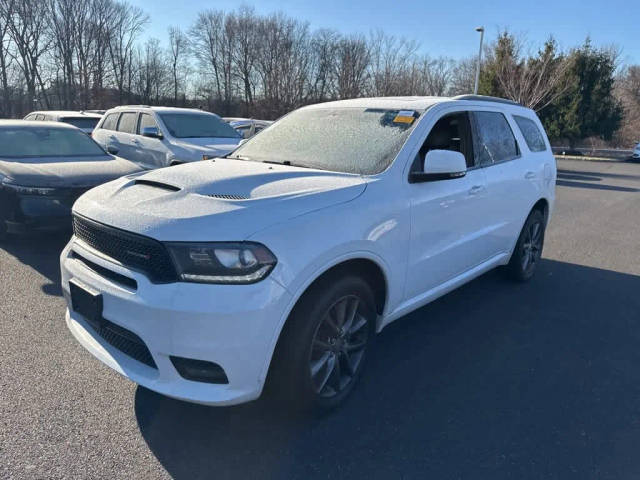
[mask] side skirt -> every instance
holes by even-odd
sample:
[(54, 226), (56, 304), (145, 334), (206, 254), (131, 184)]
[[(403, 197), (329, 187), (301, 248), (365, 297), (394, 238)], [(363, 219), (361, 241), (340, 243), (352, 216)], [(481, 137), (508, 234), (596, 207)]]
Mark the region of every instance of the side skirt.
[(510, 253), (501, 253), (476, 266), (432, 289), (402, 303), (393, 311), (385, 315), (378, 318), (376, 331), (380, 332), (385, 326), (411, 312), (429, 303), (494, 268), (500, 265), (504, 265), (509, 259)]

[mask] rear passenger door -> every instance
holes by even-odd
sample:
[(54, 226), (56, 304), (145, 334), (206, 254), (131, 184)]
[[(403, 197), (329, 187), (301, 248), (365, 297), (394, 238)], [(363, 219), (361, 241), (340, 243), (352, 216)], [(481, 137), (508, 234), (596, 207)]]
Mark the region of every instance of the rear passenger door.
[[(117, 126), (120, 113), (117, 112), (107, 114), (102, 122), (100, 123), (98, 128), (94, 129), (91, 136), (96, 142), (106, 150), (111, 146), (115, 147), (115, 139), (116, 141), (115, 133)], [(113, 137), (113, 142), (111, 138), (111, 137)]]
[(115, 132), (110, 132), (108, 140), (109, 146), (115, 147), (118, 151), (118, 156), (122, 157), (135, 162), (139, 162), (136, 153), (134, 142), (137, 126), (138, 112), (123, 112), (120, 115)]
[(476, 163), (485, 171), (488, 199), (486, 215), (489, 241), (492, 249), (496, 254), (510, 251), (531, 205), (535, 190), (527, 177), (527, 165), (520, 146), (514, 133), (516, 127), (510, 123), (510, 116), (499, 110), (485, 109), (472, 111), (472, 120)]

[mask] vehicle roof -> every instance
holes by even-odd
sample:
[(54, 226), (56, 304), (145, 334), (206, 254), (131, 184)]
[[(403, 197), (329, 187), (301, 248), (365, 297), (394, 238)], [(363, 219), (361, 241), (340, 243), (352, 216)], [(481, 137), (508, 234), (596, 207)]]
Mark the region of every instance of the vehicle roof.
[(107, 111), (109, 112), (113, 111), (130, 110), (149, 110), (155, 112), (165, 112), (184, 113), (188, 112), (210, 114), (218, 116), (217, 114), (199, 109), (190, 108), (172, 107), (158, 106), (136, 105), (123, 105), (121, 106), (117, 106)]
[(269, 125), (273, 123), (273, 121), (262, 120), (248, 119), (236, 119), (232, 120), (226, 120), (230, 125), (234, 126), (253, 125), (251, 124), (262, 125)]
[(35, 128), (36, 127), (43, 128), (60, 129), (67, 129), (78, 130), (75, 126), (65, 123), (59, 122), (42, 121), (20, 120), (0, 120), (0, 128), (9, 127)]
[(413, 110), (424, 110), (436, 104), (448, 102), (464, 102), (468, 101), (495, 106), (497, 104), (525, 109), (526, 108), (519, 104), (510, 100), (494, 97), (475, 95), (461, 95), (454, 97), (421, 96), (373, 97), (334, 101), (311, 105), (303, 108), (311, 109), (331, 107), (336, 108), (373, 108), (390, 109)]
[(103, 116), (97, 113), (82, 111), (75, 111), (53, 110), (46, 110), (42, 111), (33, 111), (28, 114), (45, 114), (58, 117), (82, 117), (82, 116), (94, 118), (100, 118)]

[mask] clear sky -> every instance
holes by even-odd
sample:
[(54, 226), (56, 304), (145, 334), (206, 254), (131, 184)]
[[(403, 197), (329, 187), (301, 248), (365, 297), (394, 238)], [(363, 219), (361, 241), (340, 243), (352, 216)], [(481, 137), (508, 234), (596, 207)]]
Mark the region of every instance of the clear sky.
[[(640, 0), (515, 0), (509, 1), (487, 0), (424, 0), (420, 1), (406, 0), (257, 0), (245, 3), (254, 7), (261, 14), (281, 11), (292, 17), (309, 22), (312, 29), (331, 28), (344, 33), (368, 33), (372, 30), (381, 29), (390, 34), (414, 39), (420, 42), (422, 51), (434, 56), (446, 56), (457, 58), (476, 54), (479, 34), (474, 31), (475, 26), (484, 25), (486, 29), (486, 39), (490, 41), (505, 27), (514, 32), (524, 34), (531, 45), (537, 47), (552, 33), (562, 47), (570, 47), (583, 42), (588, 35), (596, 46), (615, 44), (622, 49), (622, 63), (640, 63)], [(240, 5), (240, 1), (220, 0), (131, 0), (150, 15), (151, 21), (144, 35), (158, 37), (165, 42), (167, 28), (172, 25), (188, 28), (200, 10), (209, 9), (233, 10)]]

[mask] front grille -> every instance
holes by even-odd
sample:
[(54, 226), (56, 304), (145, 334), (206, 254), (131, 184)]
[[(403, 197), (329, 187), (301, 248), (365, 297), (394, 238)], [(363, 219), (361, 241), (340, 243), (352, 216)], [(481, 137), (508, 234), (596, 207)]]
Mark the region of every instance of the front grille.
[(91, 247), (123, 265), (139, 271), (146, 275), (154, 283), (168, 283), (177, 281), (177, 274), (168, 252), (163, 244), (151, 238), (135, 234), (102, 224), (74, 214), (73, 221), (73, 228), (75, 236)]
[(140, 362), (157, 370), (157, 366), (148, 348), (142, 339), (132, 332), (103, 318), (99, 328), (94, 327), (97, 333), (108, 343), (125, 354)]

